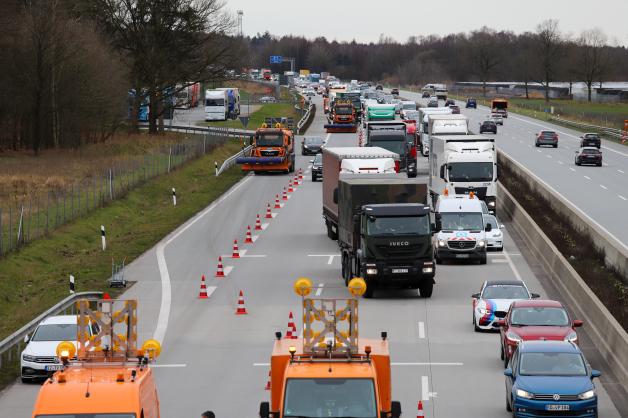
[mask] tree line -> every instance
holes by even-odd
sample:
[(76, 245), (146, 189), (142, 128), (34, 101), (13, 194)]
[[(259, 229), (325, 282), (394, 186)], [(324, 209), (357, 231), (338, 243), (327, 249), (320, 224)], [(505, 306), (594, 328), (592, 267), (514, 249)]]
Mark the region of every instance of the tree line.
[[(467, 33), (454, 33), (444, 36), (412, 36), (405, 42), (398, 42), (381, 34), (378, 42), (367, 43), (328, 41), (324, 36), (311, 39), (295, 36), (276, 37), (267, 32), (248, 39), (252, 67), (269, 67), (269, 55), (280, 55), (296, 58), (296, 68), (307, 68), (314, 72), (327, 71), (344, 79), (376, 80), (395, 85), (422, 85), (431, 82), (474, 81), (519, 81), (527, 84), (533, 82), (541, 83), (545, 88), (546, 99), (549, 99), (549, 83), (556, 81), (585, 82), (589, 88), (589, 101), (592, 87), (597, 83), (612, 80), (619, 81), (628, 80), (628, 52), (627, 47), (610, 45), (608, 38), (600, 29), (583, 30), (578, 36), (571, 37), (562, 32), (557, 20), (546, 20), (537, 25), (536, 30), (519, 34), (507, 31), (496, 31), (486, 27)], [(269, 68), (277, 71), (289, 69), (284, 65), (274, 65)]]
[(234, 21), (225, 10), (221, 0), (5, 0), (0, 18), (0, 150), (30, 148), (36, 153), (45, 148), (64, 147), (78, 147), (82, 144), (104, 140), (126, 123), (131, 130), (136, 130), (139, 105), (149, 103), (149, 131), (156, 134), (166, 94), (176, 94), (172, 86), (183, 88), (198, 81), (218, 81), (224, 78), (228, 70), (242, 66), (241, 39), (232, 36)]

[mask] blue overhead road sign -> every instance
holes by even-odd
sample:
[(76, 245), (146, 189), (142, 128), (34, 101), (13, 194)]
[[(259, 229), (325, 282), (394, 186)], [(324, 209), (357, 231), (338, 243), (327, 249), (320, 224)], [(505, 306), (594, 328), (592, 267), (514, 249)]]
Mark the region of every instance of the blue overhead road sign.
[(270, 64), (281, 64), (282, 62), (282, 56), (270, 56)]

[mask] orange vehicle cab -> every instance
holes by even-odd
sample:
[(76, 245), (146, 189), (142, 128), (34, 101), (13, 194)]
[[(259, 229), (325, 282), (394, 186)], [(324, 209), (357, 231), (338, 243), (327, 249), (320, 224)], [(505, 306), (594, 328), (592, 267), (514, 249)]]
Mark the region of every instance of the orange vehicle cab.
[(263, 172), (282, 171), (287, 173), (295, 171), (295, 164), (294, 134), (290, 126), (285, 123), (268, 121), (272, 123), (264, 123), (255, 133), (252, 140), (252, 146), (247, 156), (239, 157), (236, 159), (236, 163), (241, 165), (243, 171)]
[[(95, 301), (79, 300), (77, 306), (79, 313), (77, 338), (78, 348), (71, 342), (65, 341), (59, 344), (56, 351), (63, 367), (42, 385), (35, 403), (32, 418), (93, 418), (97, 417), (118, 418), (160, 418), (158, 393), (149, 363), (159, 355), (161, 348), (156, 340), (147, 340), (139, 350), (136, 345), (137, 331), (137, 302), (133, 300), (107, 300)], [(97, 335), (89, 336), (87, 329), (90, 323), (98, 323), (100, 331)]]
[(282, 339), (281, 333), (277, 333), (271, 359), (270, 402), (262, 402), (260, 406), (260, 418), (282, 418), (286, 416), (356, 417), (360, 416), (379, 417), (398, 417), (402, 414), (399, 402), (392, 401), (390, 359), (387, 336), (384, 331), (380, 340), (358, 339), (358, 297), (367, 289), (363, 278), (354, 278), (347, 287), (353, 296), (346, 299), (314, 299), (305, 297), (311, 292), (312, 284), (309, 279), (301, 278), (295, 284), (295, 291), (302, 297), (303, 313), (303, 339)]
[(355, 109), (351, 100), (337, 99), (332, 104), (328, 118), (330, 123), (325, 125), (324, 127), (328, 133), (347, 132), (356, 133), (358, 125)]
[(497, 98), (499, 99), (493, 99), (492, 101), (491, 108), (493, 113), (498, 113), (502, 115), (502, 117), (507, 118), (508, 116), (508, 101), (507, 99), (503, 99)]

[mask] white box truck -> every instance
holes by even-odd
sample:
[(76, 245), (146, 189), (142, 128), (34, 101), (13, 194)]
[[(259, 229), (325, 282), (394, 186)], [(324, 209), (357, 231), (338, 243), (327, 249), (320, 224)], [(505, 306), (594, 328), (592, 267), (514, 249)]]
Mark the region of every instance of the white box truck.
[(420, 124), (419, 145), (419, 152), (424, 156), (429, 156), (429, 121), (428, 117), (432, 114), (452, 114), (451, 108), (447, 107), (437, 107), (435, 108), (419, 108), (419, 120), (416, 124)]
[(205, 90), (205, 121), (223, 121), (227, 120), (229, 107), (228, 98), (228, 92), (225, 90)]
[(434, 136), (430, 138), (432, 148), (429, 157), (429, 189), (433, 204), (437, 201), (439, 195), (444, 194), (446, 189), (449, 195), (467, 195), (471, 192), (486, 203), (490, 211), (496, 213), (496, 202), (497, 160), (494, 138), (477, 135), (452, 135), (450, 136)]

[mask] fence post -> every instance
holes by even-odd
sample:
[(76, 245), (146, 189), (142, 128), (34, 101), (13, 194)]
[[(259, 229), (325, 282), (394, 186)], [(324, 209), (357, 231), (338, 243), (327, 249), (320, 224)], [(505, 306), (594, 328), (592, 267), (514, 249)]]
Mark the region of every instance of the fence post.
[(71, 189), (71, 214), (70, 219), (74, 219), (75, 212), (74, 209), (74, 184), (72, 184)]
[(36, 235), (38, 239), (39, 237), (39, 233), (40, 215), (40, 204), (39, 206), (40, 201), (40, 197), (38, 194), (37, 199), (37, 220)]
[(110, 200), (113, 200), (113, 193), (112, 176), (112, 169), (109, 169), (109, 192)]
[(50, 191), (48, 191), (47, 194), (47, 200), (46, 219), (46, 226), (45, 230), (46, 236), (48, 233), (49, 220), (50, 202)]
[(11, 250), (13, 249), (12, 242), (12, 206), (10, 203), (9, 208), (9, 248), (7, 249)]
[(23, 218), (24, 210), (24, 206), (22, 203), (21, 207), (20, 216), (18, 227), (18, 229), (16, 243), (16, 248), (18, 248), (20, 244), (23, 231)]
[(31, 237), (31, 233), (32, 213), (32, 194), (29, 198), (28, 217), (28, 227), (26, 236), (26, 241), (29, 242)]

